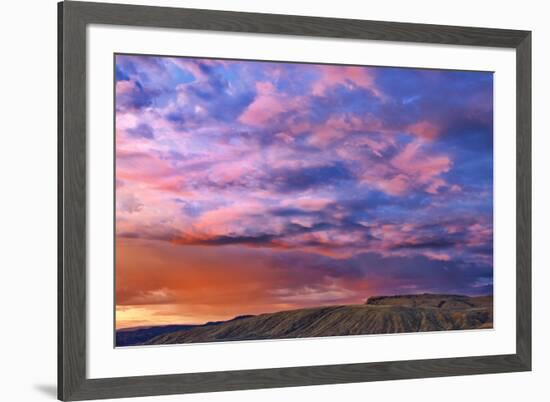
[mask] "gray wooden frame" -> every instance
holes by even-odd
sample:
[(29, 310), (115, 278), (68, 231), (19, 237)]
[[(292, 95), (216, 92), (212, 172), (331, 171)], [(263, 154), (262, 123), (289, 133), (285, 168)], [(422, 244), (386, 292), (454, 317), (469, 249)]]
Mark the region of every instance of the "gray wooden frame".
[[(127, 5), (74, 2), (58, 3), (58, 228), (58, 398), (62, 400), (76, 400), (282, 387), (494, 373), (531, 371), (531, 31), (526, 31), (310, 17)], [(88, 379), (86, 373), (86, 119), (86, 27), (90, 24), (100, 24), (291, 35), (411, 42), (508, 48), (516, 49), (517, 99), (516, 133), (517, 149), (517, 254), (516, 261), (517, 283), (517, 315), (516, 354), (503, 355), (281, 368), (115, 378)]]

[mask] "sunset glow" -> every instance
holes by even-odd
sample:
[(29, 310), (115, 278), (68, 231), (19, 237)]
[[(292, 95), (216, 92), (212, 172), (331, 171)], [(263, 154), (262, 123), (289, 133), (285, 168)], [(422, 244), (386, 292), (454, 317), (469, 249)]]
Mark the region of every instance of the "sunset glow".
[(144, 325), (205, 322), (311, 306), (363, 303), (369, 296), (428, 292), (473, 295), (492, 295), (493, 276), (493, 73), (378, 67), (363, 67), (187, 58), (116, 55), (116, 328)]

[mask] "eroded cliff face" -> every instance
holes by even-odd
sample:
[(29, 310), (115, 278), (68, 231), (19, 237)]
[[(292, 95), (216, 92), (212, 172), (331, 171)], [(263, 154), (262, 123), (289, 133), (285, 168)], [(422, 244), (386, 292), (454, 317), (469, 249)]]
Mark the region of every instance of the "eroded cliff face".
[(331, 306), (285, 311), (241, 318), (224, 322), (203, 325), (161, 334), (141, 343), (150, 345), (161, 344), (195, 343), (223, 341), (275, 339), (398, 333), (493, 328), (493, 305), (491, 296), (475, 297), (448, 295), (421, 294), (417, 295), (383, 296), (369, 298), (364, 305)]

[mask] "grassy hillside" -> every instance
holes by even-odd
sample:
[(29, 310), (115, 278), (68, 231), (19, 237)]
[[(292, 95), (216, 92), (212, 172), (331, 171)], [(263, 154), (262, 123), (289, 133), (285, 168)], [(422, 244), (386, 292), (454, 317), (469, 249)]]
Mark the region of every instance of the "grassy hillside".
[(486, 328), (492, 328), (493, 317), (492, 310), (492, 296), (472, 297), (453, 295), (406, 295), (402, 296), (378, 297), (371, 298), (363, 305), (332, 306), (284, 311), (253, 316), (212, 325), (199, 326), (189, 329), (180, 330), (153, 337), (143, 344), (164, 344), (263, 339), (275, 339), (369, 334), (378, 334)]

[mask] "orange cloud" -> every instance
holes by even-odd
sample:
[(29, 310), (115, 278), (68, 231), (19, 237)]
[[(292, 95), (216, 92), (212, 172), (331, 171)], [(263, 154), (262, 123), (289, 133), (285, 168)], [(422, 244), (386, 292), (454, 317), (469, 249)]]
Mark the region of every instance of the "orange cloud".
[(265, 250), (226, 246), (216, 249), (197, 246), (182, 246), (156, 241), (133, 239), (116, 239), (116, 287), (117, 327), (164, 323), (201, 323), (211, 320), (226, 320), (242, 314), (257, 314), (322, 304), (349, 303), (359, 303), (363, 301), (368, 287), (366, 282), (340, 278), (325, 277), (317, 272), (275, 265), (272, 261), (272, 254)]

